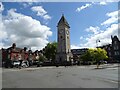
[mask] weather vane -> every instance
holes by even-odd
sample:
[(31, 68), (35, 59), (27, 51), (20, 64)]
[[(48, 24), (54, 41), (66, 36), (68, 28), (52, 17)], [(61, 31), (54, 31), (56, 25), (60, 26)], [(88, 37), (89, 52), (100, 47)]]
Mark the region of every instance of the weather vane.
[(62, 9), (62, 16), (64, 16), (64, 11)]

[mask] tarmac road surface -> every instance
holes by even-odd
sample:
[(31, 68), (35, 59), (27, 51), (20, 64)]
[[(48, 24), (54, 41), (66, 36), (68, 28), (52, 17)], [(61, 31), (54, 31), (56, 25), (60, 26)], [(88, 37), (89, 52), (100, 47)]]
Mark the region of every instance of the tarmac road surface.
[(3, 72), (2, 77), (2, 88), (118, 88), (118, 67), (114, 67), (102, 69), (95, 69), (95, 67), (93, 66), (75, 66), (69, 67), (70, 66), (66, 67), (44, 67), (34, 68), (16, 69), (3, 69), (2, 72)]

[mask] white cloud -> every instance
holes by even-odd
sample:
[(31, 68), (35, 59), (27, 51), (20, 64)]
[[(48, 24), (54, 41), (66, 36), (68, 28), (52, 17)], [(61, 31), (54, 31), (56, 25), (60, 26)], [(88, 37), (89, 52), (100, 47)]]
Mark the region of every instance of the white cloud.
[(44, 10), (42, 6), (35, 6), (31, 8), (33, 10), (31, 11), (37, 12), (38, 17), (39, 16), (42, 16), (46, 14), (48, 12)]
[(0, 23), (0, 40), (2, 40), (2, 39), (7, 37), (7, 33), (3, 30), (5, 30), (4, 24), (3, 26), (3, 23)]
[(23, 8), (26, 8), (32, 5), (32, 2), (26, 2), (24, 3), (21, 4), (25, 7)]
[(106, 5), (107, 3), (103, 1), (98, 4), (102, 5)]
[(79, 49), (80, 47), (76, 45), (71, 45), (71, 49)]
[[(42, 49), (48, 42), (48, 37), (52, 35), (52, 32), (51, 32), (49, 27), (41, 24), (38, 20), (31, 18), (33, 17), (28, 16), (18, 13), (17, 13), (15, 9), (10, 9), (12, 10), (9, 10), (7, 15), (6, 18), (4, 18), (2, 25), (3, 23), (3, 27), (5, 27), (4, 29), (0, 30), (0, 32), (3, 32), (3, 30), (6, 37), (2, 37), (2, 39), (6, 40), (7, 38), (8, 42), (7, 41), (8, 45), (8, 46), (14, 42), (18, 45), (17, 46), (21, 47), (28, 46), (26, 47), (31, 47), (33, 49)], [(3, 42), (3, 44), (7, 44), (5, 43)]]
[[(71, 0), (56, 0), (58, 1), (54, 0), (4, 0), (4, 2), (91, 2), (91, 0), (74, 0), (75, 1)], [(92, 0), (92, 1), (96, 2), (100, 1), (113, 2), (119, 2), (119, 0), (99, 0), (95, 1), (97, 0)]]
[(8, 10), (8, 15), (5, 17), (8, 19), (15, 19), (16, 17), (16, 19), (22, 16), (25, 16), (19, 13), (16, 13), (17, 10), (13, 8), (13, 9)]
[(35, 2), (19, 2), (19, 5), (21, 5), (20, 9), (30, 8), (31, 7), (37, 3)]
[(101, 41), (97, 44), (100, 45), (98, 46), (107, 44), (111, 43), (111, 37), (110, 39), (111, 35), (118, 35), (118, 24), (113, 24), (109, 27), (105, 29), (107, 30), (102, 31), (102, 29), (100, 33), (96, 34), (95, 33), (90, 36), (86, 37), (86, 40), (87, 42), (83, 44), (81, 44), (81, 46), (90, 47), (96, 47), (97, 46), (96, 41), (97, 40), (99, 39)]
[(46, 21), (47, 20), (52, 18), (48, 15), (44, 15), (43, 17)]
[[(117, 35), (120, 40), (120, 32), (118, 31), (120, 28), (120, 27), (117, 26), (120, 26), (120, 24), (117, 23), (117, 20), (112, 20), (114, 21), (108, 23), (108, 22), (103, 24), (107, 25), (105, 24), (109, 25), (103, 30), (101, 30), (101, 28), (97, 26), (90, 26), (90, 27), (85, 29), (86, 32), (89, 32), (88, 36), (87, 36), (83, 38), (83, 36), (82, 36), (79, 38), (85, 42), (86, 43), (82, 43), (78, 45), (71, 45), (72, 50), (73, 49), (84, 48), (93, 48), (97, 46), (102, 46), (103, 45), (110, 44), (112, 40), (111, 39), (111, 34), (112, 36)], [(114, 11), (114, 12), (107, 13), (106, 15), (111, 18), (107, 18), (109, 19), (104, 22), (108, 21), (110, 21), (108, 20), (114, 17), (117, 18), (118, 18), (117, 14), (118, 16), (118, 11)], [(96, 43), (96, 39), (97, 41), (99, 38), (100, 42)]]
[[(89, 31), (93, 32), (93, 34), (89, 35), (85, 38), (82, 39), (87, 42), (85, 43), (84, 43), (77, 45), (71, 45), (71, 49), (75, 49), (86, 48), (95, 48), (96, 46), (100, 46), (108, 44), (112, 43), (111, 42), (111, 35), (114, 35), (112, 36), (117, 35), (118, 37), (118, 26), (120, 25), (116, 24), (113, 24), (109, 27), (105, 29), (107, 30), (102, 31), (104, 30), (99, 30), (99, 33), (96, 33), (96, 29), (94, 33), (94, 30), (96, 27), (94, 27), (90, 26), (90, 27), (85, 30), (86, 31), (87, 29), (87, 33)], [(96, 43), (96, 39), (97, 41), (99, 38), (100, 42)], [(94, 29), (92, 31), (91, 27)], [(100, 29), (99, 26), (98, 28)]]
[(41, 6), (35, 6), (31, 8), (32, 11), (37, 12), (37, 16), (41, 16), (42, 17), (46, 20), (50, 19), (52, 18), (48, 15), (46, 10)]
[(4, 9), (4, 7), (1, 1), (0, 4), (0, 11), (1, 13)]
[(115, 11), (105, 14), (110, 18), (108, 19), (102, 23), (100, 24), (102, 25), (106, 25), (107, 26), (113, 23), (116, 23), (118, 20), (118, 11)]
[(91, 6), (93, 4), (87, 4), (85, 5), (84, 5), (76, 9), (77, 12), (81, 12), (80, 11), (87, 8)]
[(96, 41), (98, 38), (100, 41), (98, 44), (99, 46), (111, 43), (111, 35), (114, 35), (112, 36), (117, 35), (119, 38), (119, 32), (118, 31), (120, 27), (117, 27), (120, 25), (117, 23), (118, 19), (118, 11), (114, 11), (114, 12), (107, 13), (106, 15), (111, 18), (107, 18), (109, 19), (105, 21), (100, 25), (107, 25), (106, 29), (105, 30), (101, 30), (100, 27), (96, 26), (96, 27), (91, 26), (84, 31), (90, 32), (94, 32), (91, 34), (89, 34), (91, 35), (85, 38), (86, 42), (86, 43), (79, 45), (81, 46), (96, 47), (97, 46)]
[(27, 3), (23, 3), (24, 8), (28, 7), (28, 4)]
[(85, 48), (89, 48), (91, 47), (86, 47), (82, 45), (73, 45), (75, 44), (71, 45), (71, 49), (81, 49)]
[(100, 33), (100, 29), (97, 25), (96, 27), (91, 26), (85, 30), (88, 32), (94, 32), (92, 33), (96, 34)]
[(107, 5), (108, 2), (101, 1), (103, 2), (93, 2), (90, 4), (88, 4), (88, 3), (82, 6), (77, 8), (76, 11), (76, 12), (80, 12), (80, 11), (88, 8), (94, 5), (103, 5), (101, 6), (106, 5)]
[(111, 2), (104, 1), (100, 1), (96, 2), (97, 1), (94, 2), (93, 0), (92, 4), (93, 6), (93, 4), (96, 5), (104, 6), (108, 4), (109, 3)]
[(83, 36), (81, 36), (80, 39), (81, 41), (83, 38)]

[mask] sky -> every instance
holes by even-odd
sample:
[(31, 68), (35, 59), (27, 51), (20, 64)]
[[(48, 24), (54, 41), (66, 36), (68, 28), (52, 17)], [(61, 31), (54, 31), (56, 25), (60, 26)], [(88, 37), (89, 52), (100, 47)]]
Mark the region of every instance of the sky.
[[(72, 49), (85, 48), (95, 48), (93, 47), (109, 44), (111, 43), (111, 35), (117, 35), (118, 37), (118, 3), (116, 2), (0, 2), (0, 6), (1, 6), (0, 10), (1, 16), (0, 21), (0, 48), (5, 48), (9, 47), (13, 44), (11, 43), (16, 43), (17, 47), (27, 47), (32, 49), (33, 50), (40, 50), (45, 47), (47, 43), (57, 41), (57, 24), (63, 13), (65, 17), (70, 26), (70, 39), (71, 47)], [(97, 42), (96, 41), (100, 40), (100, 42), (95, 43)]]

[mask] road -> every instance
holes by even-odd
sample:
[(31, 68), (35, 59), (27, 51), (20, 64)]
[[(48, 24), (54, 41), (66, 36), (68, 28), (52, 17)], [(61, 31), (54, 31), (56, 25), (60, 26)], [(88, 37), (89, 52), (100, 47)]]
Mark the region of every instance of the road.
[(17, 69), (3, 69), (2, 72), (3, 72), (2, 77), (2, 84), (3, 88), (118, 88), (118, 67), (109, 68), (101, 69), (95, 69), (95, 67), (93, 66), (75, 66), (69, 67), (69, 66), (67, 67), (45, 67), (33, 68)]

